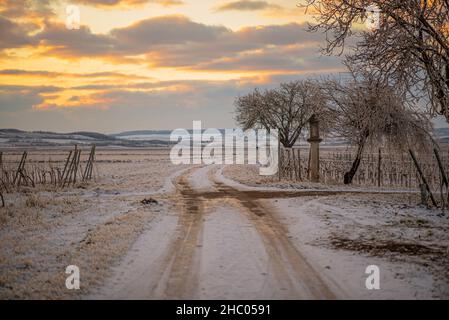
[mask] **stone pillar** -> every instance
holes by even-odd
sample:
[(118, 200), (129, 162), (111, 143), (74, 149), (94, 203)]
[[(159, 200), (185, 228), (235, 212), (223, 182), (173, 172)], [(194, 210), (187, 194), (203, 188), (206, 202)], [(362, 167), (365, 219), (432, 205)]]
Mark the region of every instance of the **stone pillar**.
[(310, 128), (310, 136), (308, 140), (310, 144), (310, 162), (309, 166), (310, 174), (310, 178), (312, 182), (319, 182), (320, 178), (319, 174), (320, 168), (319, 149), (319, 145), (323, 139), (320, 138), (319, 127), (319, 121), (314, 114), (309, 120)]

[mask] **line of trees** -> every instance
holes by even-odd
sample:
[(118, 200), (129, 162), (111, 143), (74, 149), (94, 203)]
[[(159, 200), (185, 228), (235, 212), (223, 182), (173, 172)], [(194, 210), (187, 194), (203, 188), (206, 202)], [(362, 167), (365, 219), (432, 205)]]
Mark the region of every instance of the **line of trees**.
[(356, 154), (353, 164), (344, 177), (344, 184), (350, 184), (358, 169), (364, 152), (367, 146), (381, 146), (400, 151), (405, 151), (411, 148), (427, 149), (432, 145), (432, 126), (427, 114), (414, 110), (407, 101), (396, 89), (381, 79), (369, 73), (358, 73), (351, 71), (346, 79), (338, 79), (332, 78), (319, 81), (308, 80), (283, 83), (278, 88), (261, 91), (256, 89), (248, 94), (237, 98), (235, 102), (236, 120), (244, 129), (254, 128), (279, 129), (280, 143), (288, 149), (296, 143), (312, 115), (317, 116), (325, 130), (344, 138), (356, 148)]

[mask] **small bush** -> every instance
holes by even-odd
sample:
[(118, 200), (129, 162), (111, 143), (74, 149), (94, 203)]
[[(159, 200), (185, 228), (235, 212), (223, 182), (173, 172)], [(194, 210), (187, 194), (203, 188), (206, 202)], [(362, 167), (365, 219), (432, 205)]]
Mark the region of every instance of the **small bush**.
[(34, 194), (29, 194), (26, 200), (26, 206), (32, 208), (45, 208), (47, 203), (42, 199), (41, 198)]

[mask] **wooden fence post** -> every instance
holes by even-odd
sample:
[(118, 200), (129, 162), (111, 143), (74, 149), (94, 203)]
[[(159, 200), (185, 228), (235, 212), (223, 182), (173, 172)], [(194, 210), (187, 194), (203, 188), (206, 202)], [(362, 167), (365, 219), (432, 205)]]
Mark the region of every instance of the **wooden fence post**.
[(91, 149), (88, 160), (86, 164), (86, 166), (82, 176), (82, 180), (85, 181), (87, 177), (87, 172), (88, 172), (91, 159), (92, 155), (92, 147)]
[(62, 185), (64, 181), (65, 175), (66, 174), (68, 165), (72, 155), (72, 152), (74, 151), (70, 150), (69, 154), (65, 163), (65, 164), (62, 174), (61, 178), (59, 183)]
[(23, 175), (23, 170), (27, 156), (27, 152), (25, 150), (23, 154), (17, 170), (14, 178), (13, 183), (14, 185), (16, 182), (19, 177), (18, 184), (20, 184), (20, 181)]
[(307, 178), (309, 181), (310, 177), (310, 170), (311, 156), (310, 149), (309, 151), (308, 158), (307, 173)]
[(437, 204), (425, 177), (417, 160), (414, 153), (410, 148), (409, 151), (409, 152), (415, 165), (420, 177), (422, 182), (425, 186), (430, 197), (433, 205), (437, 208)]
[(95, 145), (93, 145), (90, 152), (88, 160), (86, 165), (85, 170), (83, 174), (83, 181), (91, 179), (92, 174), (92, 170), (94, 161), (95, 153)]
[[(442, 183), (440, 183), (440, 194), (442, 202), (442, 207), (444, 211), (445, 206), (445, 202), (446, 200), (449, 205), (449, 181), (446, 174), (445, 170), (438, 151), (435, 147), (434, 149), (434, 153), (436, 157), (440, 172), (442, 180)], [(447, 195), (445, 200), (443, 196), (443, 183), (446, 187), (446, 191)]]
[(378, 175), (378, 180), (377, 182), (379, 188), (381, 185), (381, 174), (382, 176), (381, 167), (382, 157), (381, 148), (379, 148), (378, 155), (378, 169), (377, 167)]
[(78, 170), (80, 161), (81, 150), (78, 150), (78, 152), (75, 156), (75, 161), (74, 174), (73, 185), (75, 185), (77, 177)]
[(72, 158), (70, 162), (69, 168), (68, 168), (66, 176), (63, 181), (62, 187), (65, 187), (66, 183), (68, 184), (69, 186), (72, 181), (73, 174), (75, 170), (75, 166), (77, 165), (76, 159), (77, 161), (77, 156), (78, 152), (77, 145), (75, 145)]
[(95, 157), (96, 145), (94, 144), (92, 148), (92, 158), (90, 163), (90, 167), (89, 169), (87, 178), (90, 179), (92, 179), (93, 166), (95, 161)]
[(443, 181), (443, 183), (447, 186), (445, 187), (449, 187), (449, 182), (442, 163), (438, 150), (435, 147), (434, 149), (434, 153), (436, 157), (437, 161), (440, 171)]
[(278, 131), (278, 180), (281, 181), (282, 175), (281, 170), (282, 172), (282, 158), (281, 154), (282, 150), (280, 139), (280, 135)]

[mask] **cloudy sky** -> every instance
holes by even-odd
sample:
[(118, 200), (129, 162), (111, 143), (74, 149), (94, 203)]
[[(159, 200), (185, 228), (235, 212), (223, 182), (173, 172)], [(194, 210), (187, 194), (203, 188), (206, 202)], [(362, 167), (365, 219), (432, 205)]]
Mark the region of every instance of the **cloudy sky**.
[[(263, 88), (274, 86), (280, 82), (312, 76), (313, 77), (345, 71), (338, 57), (322, 57), (318, 51), (323, 44), (323, 36), (306, 32), (307, 22), (313, 19), (312, 14), (297, 6), (298, 0), (239, 1), (225, 0), (0, 0), (0, 128), (61, 131), (87, 130), (111, 133), (125, 130), (191, 128), (193, 120), (201, 120), (206, 127), (234, 127), (233, 102), (236, 96), (244, 94), (256, 87)], [(66, 28), (66, 5), (77, 5), (80, 10), (81, 26), (77, 31)]]

